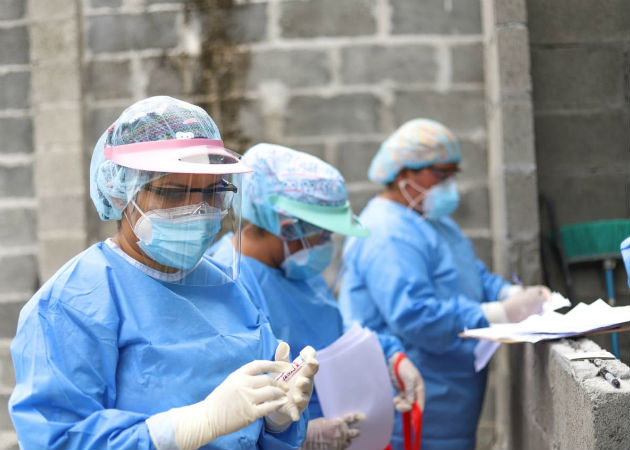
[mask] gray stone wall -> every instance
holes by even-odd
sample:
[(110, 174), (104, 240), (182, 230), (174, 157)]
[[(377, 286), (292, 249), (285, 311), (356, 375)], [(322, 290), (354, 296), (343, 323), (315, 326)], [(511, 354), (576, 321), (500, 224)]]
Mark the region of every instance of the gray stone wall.
[(515, 344), (511, 350), (512, 375), (511, 382), (520, 394), (511, 405), (515, 417), (511, 437), (513, 444), (509, 448), (524, 450), (555, 449), (562, 450), (620, 450), (630, 448), (630, 421), (627, 416), (630, 409), (630, 367), (617, 360), (603, 360), (604, 366), (620, 380), (621, 388), (615, 388), (602, 377), (597, 375), (598, 368), (588, 361), (567, 361), (566, 355), (600, 350), (599, 346), (589, 339), (580, 339), (536, 344)]
[[(534, 125), (539, 193), (553, 202), (559, 226), (574, 223), (630, 217), (630, 4), (627, 0), (586, 1), (559, 0), (551, 3), (543, 0), (527, 0), (526, 5), (529, 19), (531, 70), (533, 83)], [(576, 301), (586, 301), (607, 297), (602, 262), (572, 265), (570, 269), (575, 283)], [(620, 260), (613, 275), (617, 304), (627, 305), (630, 301), (626, 272)], [(549, 256), (549, 284), (559, 290), (566, 291), (557, 259)], [(630, 361), (630, 336), (626, 333), (619, 337), (624, 361)], [(546, 211), (541, 211), (543, 232), (549, 232)], [(600, 345), (610, 348), (610, 340), (608, 336), (595, 338)]]
[[(22, 305), (34, 292), (39, 282), (37, 276), (37, 204), (33, 179), (34, 164), (33, 113), (30, 106), (32, 74), (30, 63), (30, 39), (25, 5), (21, 0), (3, 1), (0, 10), (0, 94), (0, 135), (2, 139), (0, 146), (0, 263), (3, 269), (0, 273), (0, 403), (5, 406), (14, 384), (12, 367), (8, 353), (9, 341), (15, 332), (17, 315)], [(9, 448), (16, 444), (7, 410), (4, 406), (0, 411), (0, 449)]]

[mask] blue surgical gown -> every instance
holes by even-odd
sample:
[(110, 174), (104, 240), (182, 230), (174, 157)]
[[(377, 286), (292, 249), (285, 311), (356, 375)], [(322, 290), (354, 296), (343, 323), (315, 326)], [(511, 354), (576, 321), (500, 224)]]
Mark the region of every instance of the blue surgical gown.
[[(426, 220), (418, 213), (390, 200), (378, 197), (370, 201), (360, 216), (361, 221), (371, 230), (371, 236), (365, 239), (348, 239), (344, 251), (344, 276), (339, 296), (339, 304), (345, 321), (357, 321), (377, 331), (394, 335), (400, 338), (408, 356), (420, 370), (425, 381), (427, 398), (422, 429), (422, 449), (474, 449), (475, 435), (486, 384), (486, 371), (475, 372), (473, 363), (476, 341), (458, 338), (457, 334), (465, 329), (489, 326), (479, 304), (484, 301), (495, 301), (501, 288), (507, 284), (498, 276), (490, 273), (476, 257), (471, 243), (451, 219)], [(399, 434), (392, 442), (395, 449), (402, 448)]]
[[(65, 264), (33, 297), (21, 311), (16, 336), (11, 345), (17, 383), (9, 402), (9, 410), (22, 448), (30, 450), (45, 449), (154, 449), (145, 420), (154, 414), (201, 401), (234, 370), (255, 359), (273, 359), (277, 342), (264, 315), (253, 305), (243, 287), (235, 282), (215, 287), (168, 284), (150, 277), (126, 260), (114, 244), (100, 243), (94, 245)], [(262, 418), (239, 431), (218, 438), (202, 448), (209, 449), (298, 448), (305, 436), (306, 422), (303, 417), (281, 434), (266, 433)], [(205, 259), (194, 271), (216, 270), (214, 263)]]
[[(318, 350), (328, 346), (344, 333), (343, 322), (338, 306), (330, 290), (321, 275), (316, 276), (306, 280), (290, 279), (285, 276), (282, 270), (267, 265), (253, 258), (242, 256), (241, 261), (241, 270), (239, 278), (250, 292), (253, 300), (267, 315), (275, 336), (288, 343), (295, 354), (308, 345)], [(227, 235), (210, 251), (215, 251), (214, 258), (220, 261), (230, 261), (232, 246), (231, 236)], [(397, 351), (402, 351), (401, 345), (397, 338), (390, 335), (378, 336), (387, 359)], [(315, 389), (308, 406), (309, 419), (313, 419), (324, 416)]]

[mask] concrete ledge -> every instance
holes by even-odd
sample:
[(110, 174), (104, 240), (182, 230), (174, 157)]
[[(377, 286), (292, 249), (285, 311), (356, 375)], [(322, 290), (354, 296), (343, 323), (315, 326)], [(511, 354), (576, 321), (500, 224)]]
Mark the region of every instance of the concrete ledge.
[(604, 365), (621, 380), (621, 387), (617, 389), (597, 374), (598, 369), (588, 361), (568, 361), (565, 356), (574, 353), (599, 350), (599, 346), (590, 340), (585, 338), (577, 340), (564, 340), (533, 345), (512, 346), (510, 358), (512, 400), (511, 411), (512, 441), (522, 450), (549, 448), (560, 450), (630, 449), (630, 368), (618, 360), (604, 361)]

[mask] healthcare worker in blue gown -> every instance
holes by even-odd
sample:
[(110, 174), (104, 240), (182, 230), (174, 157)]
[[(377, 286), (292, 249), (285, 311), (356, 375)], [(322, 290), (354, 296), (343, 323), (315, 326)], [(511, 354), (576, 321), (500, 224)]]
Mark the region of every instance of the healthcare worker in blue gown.
[(306, 367), (287, 382), (276, 382), (269, 374), (290, 370), (288, 345), (277, 342), (267, 320), (251, 301), (241, 283), (233, 281), (235, 264), (223, 265), (202, 256), (222, 227), (239, 228), (239, 193), (233, 183), (248, 170), (236, 154), (224, 149), (215, 123), (202, 108), (168, 97), (152, 97), (133, 104), (107, 129), (95, 147), (90, 168), (90, 194), (102, 220), (120, 220), (119, 233), (75, 256), (42, 286), (22, 310), (11, 349), (17, 382), (8, 405), (21, 448), (30, 450), (45, 449), (278, 449), (299, 447), (305, 437), (306, 420), (300, 415), (307, 406), (317, 365), (313, 349), (305, 348)]
[[(242, 256), (240, 277), (268, 316), (274, 333), (293, 348), (311, 345), (317, 350), (329, 345), (343, 334), (343, 322), (335, 300), (321, 274), (331, 262), (333, 251), (332, 233), (361, 237), (367, 236), (368, 232), (354, 216), (350, 207), (345, 182), (338, 170), (316, 157), (282, 146), (262, 143), (254, 146), (244, 154), (243, 161), (253, 168), (254, 172), (243, 177), (243, 216), (249, 222), (243, 229), (241, 244)], [(354, 425), (362, 419), (362, 410), (334, 419), (325, 419), (315, 391), (307, 408), (310, 416), (304, 449), (345, 449), (360, 432)], [(394, 397), (394, 405), (401, 410), (409, 410), (413, 401), (424, 402), (424, 385), (420, 373), (407, 358), (402, 358), (398, 370), (406, 389)], [(397, 339), (386, 335), (379, 338), (391, 367), (402, 349)], [(215, 257), (220, 260), (229, 259), (237, 242), (227, 235), (217, 244)]]
[[(461, 158), (460, 144), (454, 134), (440, 123), (425, 119), (415, 119), (404, 124), (384, 141), (371, 163), (368, 176), (371, 181), (384, 185), (383, 192), (371, 200), (360, 215), (360, 219), (372, 231), (369, 238), (347, 240), (344, 250), (345, 273), (339, 296), (340, 307), (346, 321), (358, 321), (370, 328), (399, 337), (413, 363), (422, 370), (427, 392), (421, 439), (422, 449), (473, 449), (486, 382), (486, 370), (476, 373), (473, 364), (476, 341), (458, 338), (458, 334), (466, 328), (487, 327), (488, 323), (515, 322), (540, 311), (550, 292), (545, 286), (523, 288), (506, 283), (502, 278), (489, 272), (476, 256), (472, 245), (449, 215), (457, 208), (459, 199), (455, 178)], [(401, 443), (393, 442), (394, 448), (401, 448)]]

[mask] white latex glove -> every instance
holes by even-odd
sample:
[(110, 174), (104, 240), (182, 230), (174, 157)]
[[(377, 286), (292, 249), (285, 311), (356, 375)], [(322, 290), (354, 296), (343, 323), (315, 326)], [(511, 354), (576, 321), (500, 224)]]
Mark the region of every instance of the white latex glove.
[(318, 418), (309, 421), (305, 440), (300, 448), (302, 450), (343, 450), (350, 446), (352, 440), (360, 435), (360, 429), (351, 426), (361, 422), (365, 419), (364, 413), (349, 413), (335, 419)]
[(420, 373), (414, 364), (406, 357), (400, 361), (398, 368), (398, 373), (404, 385), (404, 390), (401, 386), (395, 373), (395, 364), (400, 352), (397, 352), (389, 358), (389, 371), (391, 380), (393, 385), (399, 394), (393, 399), (396, 410), (400, 412), (406, 412), (411, 410), (414, 402), (417, 402), (422, 411), (424, 410), (425, 402), (425, 386), (424, 381)]
[(551, 293), (547, 287), (539, 285), (527, 287), (510, 295), (507, 299), (497, 302), (482, 303), (482, 309), (489, 323), (505, 323), (509, 322), (513, 323), (522, 321), (531, 315), (542, 312), (543, 304), (550, 299)]
[(153, 416), (146, 420), (152, 440), (158, 449), (177, 448), (181, 450), (189, 450), (196, 449), (212, 441), (218, 437), (234, 432), (277, 410), (288, 403), (288, 385), (274, 381), (266, 373), (290, 370), (290, 364), (283, 361), (269, 361), (257, 360), (244, 365), (232, 373), (202, 401), (191, 405), (173, 409)]
[[(301, 350), (300, 355), (304, 360), (303, 367), (286, 382), (280, 382), (288, 388), (287, 396), (289, 400), (274, 412), (265, 417), (265, 422), (267, 430), (273, 433), (278, 433), (283, 431), (289, 426), (291, 422), (299, 420), (300, 416), (307, 406), (313, 391), (314, 375), (318, 372), (319, 364), (315, 357), (316, 353), (312, 346), (308, 346)], [(288, 344), (281, 341), (276, 350), (275, 356), (275, 360), (279, 362), (288, 362), (290, 350)]]

